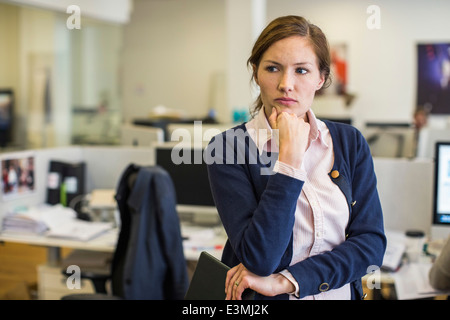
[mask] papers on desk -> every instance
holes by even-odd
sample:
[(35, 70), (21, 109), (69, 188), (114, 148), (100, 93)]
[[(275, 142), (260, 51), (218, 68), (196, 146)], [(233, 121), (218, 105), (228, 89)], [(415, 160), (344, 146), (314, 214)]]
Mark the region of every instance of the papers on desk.
[(21, 210), (17, 212), (9, 213), (4, 217), (2, 231), (37, 234), (41, 234), (50, 237), (56, 237), (77, 240), (86, 241), (91, 239), (112, 228), (112, 223), (100, 222), (93, 222), (83, 221), (76, 218), (76, 213), (73, 209), (64, 207), (60, 204), (52, 206), (48, 205), (44, 205), (27, 209)]
[(112, 223), (100, 222), (93, 222), (85, 221), (77, 219), (73, 219), (71, 222), (63, 224), (57, 227), (58, 228), (50, 229), (45, 236), (85, 241), (91, 240), (93, 238), (103, 233), (112, 228)]
[(382, 268), (389, 271), (395, 271), (399, 268), (402, 261), (402, 258), (406, 248), (406, 241), (404, 233), (391, 230), (386, 230), (385, 232), (387, 240), (387, 245), (382, 264)]
[(430, 285), (428, 275), (433, 263), (410, 263), (405, 265), (397, 272), (393, 274), (396, 292), (398, 300), (420, 299), (440, 295), (448, 295), (450, 292), (442, 292), (436, 290)]

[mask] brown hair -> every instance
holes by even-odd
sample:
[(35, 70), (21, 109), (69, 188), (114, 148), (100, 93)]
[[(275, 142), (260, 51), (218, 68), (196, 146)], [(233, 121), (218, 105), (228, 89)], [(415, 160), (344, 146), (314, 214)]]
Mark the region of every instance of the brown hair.
[[(257, 70), (259, 66), (262, 57), (266, 50), (274, 43), (285, 38), (293, 36), (302, 36), (307, 38), (311, 42), (314, 51), (318, 60), (320, 74), (325, 77), (324, 88), (328, 87), (331, 83), (330, 72), (330, 65), (331, 61), (330, 54), (329, 45), (325, 35), (320, 28), (315, 25), (310, 23), (304, 17), (290, 15), (277, 18), (268, 24), (268, 25), (262, 32), (254, 44), (251, 55), (247, 62), (250, 67), (256, 66), (253, 70), (252, 79), (255, 79)], [(254, 108), (250, 112), (253, 117), (262, 107), (262, 102), (260, 94), (254, 104)]]

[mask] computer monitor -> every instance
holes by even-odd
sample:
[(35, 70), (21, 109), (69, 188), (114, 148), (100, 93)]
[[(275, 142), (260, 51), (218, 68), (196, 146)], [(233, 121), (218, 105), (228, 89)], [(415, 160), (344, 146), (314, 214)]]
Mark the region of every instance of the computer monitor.
[(171, 177), (175, 188), (177, 203), (177, 211), (182, 219), (188, 219), (195, 223), (212, 224), (219, 223), (220, 221), (213, 198), (210, 187), (206, 164), (203, 159), (204, 146), (202, 147), (182, 146), (171, 143), (163, 143), (155, 146), (155, 155), (156, 159), (155, 163), (165, 169)]
[(437, 142), (435, 145), (435, 175), (433, 199), (434, 207), (433, 205), (432, 237), (435, 238), (445, 238), (450, 235), (450, 159), (450, 141), (446, 142)]

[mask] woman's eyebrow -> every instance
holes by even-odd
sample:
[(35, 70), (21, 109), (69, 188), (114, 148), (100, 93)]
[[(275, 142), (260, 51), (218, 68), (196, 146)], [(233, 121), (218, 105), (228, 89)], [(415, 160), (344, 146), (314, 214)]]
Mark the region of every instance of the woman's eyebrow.
[[(272, 64), (279, 65), (281, 66), (282, 64), (276, 61), (272, 60), (265, 60), (261, 62), (265, 63), (269, 63)], [(297, 62), (299, 63), (294, 63), (294, 65), (313, 65), (313, 63), (309, 62)]]

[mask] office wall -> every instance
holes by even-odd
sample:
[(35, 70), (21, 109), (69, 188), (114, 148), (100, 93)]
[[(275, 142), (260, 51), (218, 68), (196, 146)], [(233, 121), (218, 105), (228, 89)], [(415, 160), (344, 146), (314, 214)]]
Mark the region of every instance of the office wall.
[[(329, 38), (330, 43), (346, 43), (348, 47), (349, 77), (349, 91), (357, 95), (351, 111), (358, 122), (371, 121), (410, 121), (415, 107), (417, 70), (416, 63), (416, 46), (417, 42), (438, 41), (450, 42), (450, 20), (448, 16), (450, 9), (450, 2), (445, 0), (424, 1), (420, 0), (401, 0), (391, 1), (387, 0), (367, 1), (346, 0), (342, 1), (326, 0), (309, 1), (303, 0), (267, 0), (267, 19), (271, 20), (278, 16), (290, 14), (302, 15), (322, 28)], [(380, 9), (381, 22), (380, 29), (369, 30), (365, 24), (370, 14), (366, 13), (369, 5), (377, 5)]]
[(60, 12), (66, 13), (67, 7), (74, 4), (80, 7), (83, 15), (89, 17), (101, 20), (119, 23), (126, 23), (129, 19), (129, 14), (132, 9), (132, 0), (116, 0), (112, 1), (108, 0), (97, 0), (93, 1), (89, 0), (79, 0), (75, 1), (67, 0), (60, 0), (56, 1), (52, 0), (6, 0), (7, 2), (11, 2), (18, 4), (28, 5)]
[(154, 106), (162, 105), (174, 109), (181, 109), (189, 116), (205, 116), (214, 103), (214, 95), (223, 89), (226, 64), (225, 4), (224, 0), (154, 1), (141, 0), (136, 0), (129, 24), (125, 26), (124, 34), (123, 75), (123, 111), (125, 122), (140, 117), (147, 117)]
[(3, 4), (0, 3), (0, 37), (1, 41), (0, 50), (0, 87), (12, 87), (16, 90), (18, 83), (18, 62), (17, 58), (18, 52), (18, 9), (15, 7)]
[[(0, 3), (0, 42), (1, 40), (0, 49), (0, 88), (6, 88), (14, 90), (15, 98), (20, 94), (19, 77), (19, 40), (18, 36), (19, 30), (18, 26), (19, 22), (19, 11), (16, 7)], [(15, 126), (13, 134), (13, 138), (17, 136), (14, 132), (19, 132)]]
[[(316, 100), (315, 105), (318, 109), (353, 117), (358, 127), (368, 121), (410, 122), (416, 105), (416, 43), (431, 41), (449, 41), (450, 21), (447, 16), (450, 11), (450, 2), (443, 0), (424, 1), (420, 0), (374, 1), (346, 0), (342, 1), (326, 0), (309, 1), (303, 0), (267, 0), (264, 14), (267, 22), (278, 16), (290, 14), (303, 15), (323, 29), (332, 44), (346, 43), (348, 47), (349, 75), (349, 92), (355, 94), (356, 98), (350, 108), (346, 108), (342, 99)], [(231, 22), (227, 20), (229, 5), (232, 1), (225, 0), (215, 1), (202, 0), (182, 1), (172, 1), (136, 0), (130, 22), (125, 31), (124, 70), (124, 117), (129, 120), (135, 117), (146, 116), (152, 107), (160, 104), (185, 110), (189, 114), (205, 114), (208, 108), (212, 78), (218, 74), (226, 77), (230, 71), (227, 52), (230, 44), (226, 40), (232, 30), (241, 27), (244, 34), (255, 26), (248, 23), (252, 13), (240, 15), (249, 19), (236, 19)], [(380, 7), (381, 29), (369, 30), (366, 24), (369, 15), (366, 8), (374, 4)], [(249, 92), (236, 90), (232, 101), (248, 101)], [(236, 82), (248, 84), (248, 72), (232, 73), (246, 79), (236, 79)], [(232, 106), (224, 105), (225, 111), (231, 110)], [(245, 72), (246, 66), (244, 62), (241, 67)], [(247, 6), (248, 10), (252, 10), (252, 6)]]
[[(56, 15), (54, 12), (24, 7), (18, 7), (17, 33), (18, 48), (17, 57), (19, 64), (17, 75), (19, 80), (19, 90), (16, 96), (15, 124), (15, 135), (18, 145), (30, 148), (64, 146), (70, 144), (70, 67), (69, 63), (70, 49), (65, 17)], [(45, 92), (47, 84), (51, 95), (50, 112), (46, 114), (45, 102)]]

